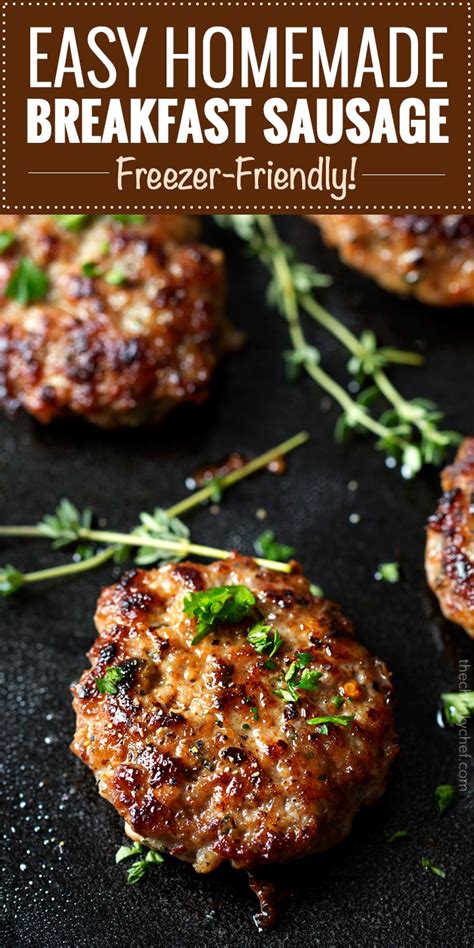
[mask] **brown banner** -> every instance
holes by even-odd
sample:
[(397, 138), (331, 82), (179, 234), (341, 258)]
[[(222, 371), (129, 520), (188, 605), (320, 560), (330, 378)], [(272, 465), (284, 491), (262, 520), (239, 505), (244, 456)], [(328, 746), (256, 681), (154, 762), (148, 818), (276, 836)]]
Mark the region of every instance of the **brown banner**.
[[(2, 3), (2, 211), (147, 211), (311, 213), (355, 212), (472, 212), (471, 173), (471, 16), (468, 2), (216, 2)], [(182, 56), (195, 50), (194, 58), (172, 58), (172, 52)]]

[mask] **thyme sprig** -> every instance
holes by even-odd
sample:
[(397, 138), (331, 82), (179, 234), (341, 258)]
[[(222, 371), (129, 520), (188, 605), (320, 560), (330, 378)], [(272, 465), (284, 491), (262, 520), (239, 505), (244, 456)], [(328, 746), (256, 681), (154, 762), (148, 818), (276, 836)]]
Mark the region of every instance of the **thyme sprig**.
[[(292, 350), (285, 354), (289, 378), (295, 379), (303, 370), (343, 409), (336, 427), (336, 436), (340, 441), (352, 431), (369, 433), (376, 437), (376, 447), (401, 463), (404, 476), (413, 478), (425, 465), (440, 464), (448, 446), (459, 443), (460, 437), (456, 432), (440, 429), (439, 424), (444, 417), (435, 404), (422, 398), (408, 400), (395, 388), (385, 372), (386, 367), (395, 364), (418, 366), (424, 359), (417, 353), (379, 346), (374, 333), (366, 329), (359, 338), (315, 299), (314, 290), (326, 287), (331, 283), (331, 278), (298, 259), (294, 248), (281, 239), (272, 217), (268, 215), (231, 215), (215, 217), (218, 225), (230, 228), (245, 242), (250, 253), (258, 257), (268, 271), (270, 278), (267, 291), (268, 302), (282, 314), (287, 321)], [(355, 399), (323, 369), (319, 350), (306, 339), (301, 318), (302, 310), (339, 341), (349, 353), (348, 371), (360, 384), (371, 383)], [(381, 395), (390, 407), (376, 418), (371, 410), (371, 406)]]
[[(50, 538), (54, 550), (73, 547), (76, 562), (25, 573), (10, 565), (0, 568), (0, 596), (10, 596), (26, 585), (92, 570), (113, 559), (118, 564), (132, 557), (137, 565), (146, 566), (156, 562), (176, 562), (190, 555), (214, 559), (224, 559), (232, 555), (229, 551), (192, 542), (188, 528), (178, 516), (213, 498), (216, 486), (211, 482), (166, 510), (157, 507), (152, 513), (141, 512), (138, 525), (128, 533), (93, 528), (92, 511), (88, 508), (81, 512), (70, 500), (63, 498), (53, 514), (46, 514), (36, 526), (0, 526), (0, 537), (33, 538)], [(301, 432), (219, 479), (221, 492), (268, 465), (274, 460), (290, 452), (307, 441), (310, 436), (305, 432)], [(289, 564), (264, 558), (257, 558), (259, 565), (285, 572), (291, 572)], [(84, 546), (85, 541), (107, 546), (96, 550)]]

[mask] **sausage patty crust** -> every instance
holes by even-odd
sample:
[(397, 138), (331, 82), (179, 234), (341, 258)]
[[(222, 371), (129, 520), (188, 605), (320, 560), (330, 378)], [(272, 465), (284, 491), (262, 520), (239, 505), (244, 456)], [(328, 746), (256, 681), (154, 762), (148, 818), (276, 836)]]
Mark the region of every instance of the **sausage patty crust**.
[(182, 401), (202, 402), (208, 394), (210, 380), (225, 340), (225, 325), (222, 318), (223, 278), (221, 252), (196, 244), (196, 223), (189, 218), (168, 215), (78, 216), (81, 220), (41, 215), (6, 215), (0, 218), (0, 228), (6, 245), (0, 258), (0, 403), (10, 412), (21, 406), (45, 424), (58, 416), (76, 414), (106, 428), (159, 420), (165, 411)]
[[(259, 568), (254, 560), (236, 556), (206, 566), (189, 562), (146, 571), (132, 570), (117, 584), (102, 591), (95, 619), (99, 635), (89, 654), (91, 666), (73, 688), (77, 727), (71, 749), (95, 772), (100, 794), (116, 807), (130, 836), (192, 863), (197, 872), (208, 872), (227, 860), (237, 869), (290, 860), (337, 845), (349, 832), (356, 812), (382, 795), (388, 768), (398, 750), (392, 722), (392, 691), (388, 669), (354, 639), (352, 626), (335, 604), (311, 594), (309, 582), (295, 570), (291, 575)], [(243, 621), (213, 626), (213, 632), (193, 646), (197, 620), (186, 613), (186, 596), (220, 586), (244, 585), (256, 597), (252, 613)], [(246, 634), (259, 618), (283, 639), (274, 657), (250, 644)], [(286, 700), (275, 692), (290, 682), (303, 653), (309, 690), (297, 689), (297, 700)], [(101, 694), (98, 686), (112, 667), (120, 679), (113, 694)], [(313, 717), (342, 716), (343, 723), (309, 723)]]
[(328, 244), (337, 247), (344, 261), (374, 278), (386, 289), (402, 294), (413, 294), (423, 302), (443, 306), (474, 304), (474, 216), (360, 215), (319, 215), (312, 218), (317, 221)]
[(470, 636), (474, 637), (474, 438), (466, 438), (458, 450), (454, 464), (443, 470), (441, 480), (444, 492), (436, 512), (428, 521), (425, 566), (429, 585), (438, 598), (443, 613), (446, 618), (462, 626)]

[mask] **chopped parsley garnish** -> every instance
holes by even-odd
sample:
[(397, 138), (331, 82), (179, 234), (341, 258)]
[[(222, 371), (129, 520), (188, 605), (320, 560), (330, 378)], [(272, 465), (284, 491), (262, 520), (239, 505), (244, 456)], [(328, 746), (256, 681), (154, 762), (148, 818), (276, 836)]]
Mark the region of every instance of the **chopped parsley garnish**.
[(314, 691), (317, 687), (319, 681), (323, 673), (316, 670), (311, 670), (307, 667), (312, 660), (312, 655), (309, 653), (302, 652), (297, 655), (295, 659), (291, 664), (284, 678), (284, 685), (280, 688), (276, 689), (274, 693), (286, 702), (295, 702), (299, 700), (298, 690)]
[(112, 286), (120, 286), (124, 284), (127, 280), (126, 275), (119, 268), (114, 270), (110, 270), (104, 277), (106, 283)]
[(445, 693), (440, 696), (443, 703), (444, 716), (449, 725), (462, 725), (467, 718), (474, 713), (474, 691), (459, 691), (461, 692)]
[(107, 668), (103, 676), (95, 678), (97, 688), (100, 694), (116, 694), (118, 685), (125, 677), (125, 673), (121, 667), (115, 666)]
[(91, 216), (86, 214), (72, 214), (68, 215), (54, 215), (55, 218), (59, 226), (67, 230), (74, 231), (80, 230), (84, 226)]
[(137, 842), (129, 846), (121, 846), (117, 852), (115, 858), (116, 864), (135, 855), (139, 855), (142, 857), (134, 862), (127, 872), (127, 884), (133, 884), (138, 883), (151, 866), (161, 866), (164, 861), (163, 856), (155, 850), (146, 848), (143, 844)]
[(348, 727), (350, 723), (354, 720), (355, 715), (327, 715), (312, 718), (308, 720), (308, 725), (317, 725), (319, 726), (318, 730), (324, 734), (328, 734), (328, 725), (332, 724), (337, 726)]
[(271, 627), (263, 622), (258, 622), (248, 633), (247, 638), (249, 642), (257, 652), (261, 654), (268, 650), (270, 659), (275, 655), (281, 646), (283, 641), (279, 634), (278, 630)]
[(301, 652), (297, 654), (296, 660), (298, 667), (302, 668), (303, 667), (307, 667), (311, 662), (313, 658), (312, 654), (307, 652)]
[(9, 231), (0, 231), (0, 254), (3, 254), (15, 241), (15, 236), (13, 232)]
[(249, 707), (249, 709), (252, 715), (253, 720), (257, 721), (259, 718), (258, 710), (254, 703), (255, 700), (253, 696), (246, 698), (245, 702)]
[(322, 676), (322, 673), (316, 670), (312, 670), (305, 667), (299, 680), (296, 685), (297, 688), (303, 690), (312, 691), (316, 689), (319, 680)]
[(267, 559), (274, 561), (286, 562), (295, 555), (295, 549), (291, 546), (277, 542), (272, 530), (265, 530), (257, 539), (254, 545), (257, 553)]
[(273, 659), (266, 659), (264, 663), (265, 668), (272, 671), (276, 670), (277, 666), (277, 662)]
[(315, 597), (322, 598), (324, 595), (322, 588), (319, 585), (315, 584), (310, 584), (310, 593)]
[(201, 592), (190, 593), (184, 600), (183, 607), (187, 616), (194, 617), (197, 621), (196, 633), (192, 640), (192, 645), (196, 645), (218, 625), (229, 623), (236, 624), (248, 617), (256, 603), (255, 596), (245, 585), (229, 585), (212, 588)]
[(135, 884), (141, 880), (151, 865), (158, 866), (163, 864), (164, 860), (160, 853), (149, 849), (145, 857), (134, 862), (127, 872), (127, 884)]
[(443, 869), (436, 866), (429, 861), (426, 857), (421, 857), (421, 866), (425, 869), (430, 870), (434, 874), (444, 879), (446, 878), (446, 873)]
[(332, 699), (332, 703), (336, 706), (334, 707), (339, 708), (343, 705), (345, 699), (342, 695), (338, 694)]
[(378, 565), (375, 575), (375, 579), (389, 583), (394, 584), (398, 582), (400, 578), (400, 573), (399, 564), (396, 562), (389, 562), (385, 563), (382, 563)]
[(141, 854), (145, 851), (143, 845), (137, 842), (136, 842), (129, 846), (124, 845), (119, 848), (116, 853), (115, 857), (115, 861), (117, 864), (125, 859), (135, 855)]
[(444, 784), (437, 787), (435, 791), (435, 799), (437, 811), (439, 815), (442, 815), (449, 807), (453, 802), (455, 795), (455, 790), (453, 786), (449, 784)]
[(45, 298), (48, 288), (48, 277), (29, 257), (23, 257), (19, 262), (8, 282), (5, 294), (9, 299), (13, 299), (23, 305), (30, 303), (39, 301)]
[(407, 838), (409, 835), (408, 830), (404, 829), (396, 831), (390, 833), (385, 831), (385, 841), (390, 844), (398, 840)]
[(92, 261), (88, 261), (83, 264), (81, 268), (83, 275), (90, 278), (96, 278), (100, 276), (101, 272), (100, 268), (97, 263)]

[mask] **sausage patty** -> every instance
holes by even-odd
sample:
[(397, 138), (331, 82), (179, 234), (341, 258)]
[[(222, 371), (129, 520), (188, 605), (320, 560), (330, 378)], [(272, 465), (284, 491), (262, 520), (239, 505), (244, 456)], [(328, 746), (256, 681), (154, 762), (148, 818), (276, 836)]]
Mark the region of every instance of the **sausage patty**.
[(196, 223), (189, 218), (167, 215), (107, 217), (79, 215), (76, 225), (72, 216), (12, 215), (0, 217), (1, 254), (0, 260), (0, 403), (9, 411), (21, 406), (45, 424), (58, 416), (77, 414), (105, 428), (159, 420), (166, 410), (181, 402), (202, 402), (208, 394), (210, 379), (224, 344), (225, 328), (221, 313), (223, 290), (222, 258), (220, 252), (195, 243)]
[[(392, 691), (388, 669), (354, 639), (352, 626), (335, 604), (311, 594), (308, 581), (295, 570), (290, 576), (261, 568), (253, 560), (236, 556), (207, 565), (186, 562), (148, 571), (134, 570), (100, 596), (95, 620), (99, 635), (89, 654), (91, 666), (73, 689), (77, 726), (72, 749), (95, 773), (100, 793), (118, 809), (131, 836), (192, 863), (197, 872), (208, 872), (227, 860), (237, 869), (290, 860), (334, 846), (349, 833), (355, 813), (381, 796), (388, 768), (398, 750), (392, 722)], [(211, 633), (193, 646), (197, 620), (186, 612), (186, 597), (213, 587), (244, 585), (256, 598), (250, 614), (238, 623), (216, 624)], [(269, 650), (258, 652), (246, 635), (259, 620), (283, 639), (273, 659)], [(304, 673), (314, 682), (311, 690), (296, 687), (297, 700), (288, 700), (276, 693)], [(111, 667), (120, 678), (114, 694), (100, 694), (98, 688)], [(342, 716), (342, 723), (310, 723), (312, 717)]]
[(443, 613), (446, 618), (464, 627), (468, 634), (474, 638), (474, 438), (466, 438), (459, 449), (454, 463), (442, 472), (442, 485), (444, 492), (436, 512), (428, 521), (425, 565), (429, 585), (437, 596)]
[(328, 244), (337, 247), (344, 261), (374, 278), (387, 289), (402, 294), (412, 294), (424, 302), (442, 306), (474, 304), (474, 216), (360, 215), (319, 215), (315, 217)]

